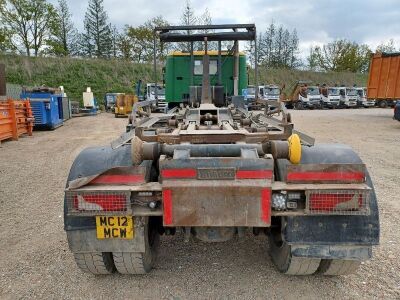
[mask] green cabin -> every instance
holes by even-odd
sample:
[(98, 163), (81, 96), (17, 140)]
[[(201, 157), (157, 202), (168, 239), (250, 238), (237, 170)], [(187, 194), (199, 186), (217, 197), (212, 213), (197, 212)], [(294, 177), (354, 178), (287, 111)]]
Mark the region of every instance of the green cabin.
[[(167, 56), (166, 65), (164, 72), (166, 102), (181, 102), (185, 99), (189, 99), (189, 90), (191, 85), (198, 86), (202, 86), (203, 64), (203, 59), (204, 51), (194, 51), (193, 83), (191, 83), (191, 57), (190, 53), (186, 52), (175, 51)], [(234, 95), (234, 82), (233, 78), (234, 70), (234, 58), (233, 54), (226, 51), (221, 51), (222, 79), (221, 85), (224, 86), (224, 94), (228, 97)], [(246, 88), (248, 84), (248, 77), (245, 54), (241, 52), (239, 55), (239, 62), (238, 91), (240, 96), (242, 90)], [(218, 51), (207, 51), (210, 58), (210, 86), (218, 85)]]

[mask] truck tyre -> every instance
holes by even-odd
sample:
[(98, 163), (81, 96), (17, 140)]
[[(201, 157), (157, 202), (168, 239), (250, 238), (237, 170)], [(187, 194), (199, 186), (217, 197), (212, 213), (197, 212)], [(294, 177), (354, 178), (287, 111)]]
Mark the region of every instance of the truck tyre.
[(300, 257), (296, 257), (292, 256), (291, 251), (291, 246), (282, 240), (282, 237), (280, 232), (280, 228), (276, 228), (278, 229), (271, 230), (271, 234), (269, 236), (269, 240), (270, 254), (273, 262), (279, 271), (285, 274), (290, 275), (310, 275), (315, 273), (318, 269), (320, 265), (321, 259)]
[(353, 260), (330, 259), (329, 259), (322, 259), (318, 270), (318, 273), (329, 276), (346, 275), (355, 273), (358, 269), (361, 264), (361, 261)]
[(74, 253), (74, 257), (77, 265), (81, 270), (87, 273), (91, 273), (95, 275), (105, 275), (113, 273), (115, 269), (111, 253), (105, 252), (92, 252), (90, 253)]
[(145, 235), (145, 252), (114, 252), (113, 257), (115, 266), (118, 272), (122, 274), (145, 274), (150, 272), (156, 259), (157, 254), (157, 250), (159, 243), (160, 238), (159, 234), (156, 229), (149, 230), (149, 226), (146, 224)]
[(382, 100), (381, 102), (380, 100), (378, 106), (381, 108), (385, 108), (389, 105), (388, 104), (386, 100)]
[(303, 105), (302, 102), (299, 101), (295, 103), (294, 108), (297, 110), (302, 110), (303, 109)]

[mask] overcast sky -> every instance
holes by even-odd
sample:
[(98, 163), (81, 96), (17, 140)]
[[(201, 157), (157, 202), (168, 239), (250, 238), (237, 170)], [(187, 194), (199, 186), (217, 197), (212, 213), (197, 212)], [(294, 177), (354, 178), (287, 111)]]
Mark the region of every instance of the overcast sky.
[[(333, 0), (286, 0), (282, 1), (262, 0), (203, 0), (199, 1), (191, 0), (192, 5), (197, 14), (201, 14), (208, 7), (214, 24), (227, 23), (255, 23), (258, 31), (264, 31), (272, 20), (277, 24), (281, 24), (290, 30), (296, 28), (300, 41), (301, 56), (305, 57), (308, 53), (311, 45), (326, 43), (333, 40), (343, 38), (361, 43), (369, 44), (373, 50), (381, 43), (393, 39), (397, 48), (400, 48), (400, 0), (349, 0), (345, 1)], [(104, 5), (107, 11), (111, 23), (122, 29), (125, 24), (136, 26), (157, 15), (161, 15), (169, 22), (174, 25), (179, 25), (181, 14), (186, 0), (104, 0)], [(87, 8), (87, 2), (83, 0), (67, 0), (73, 15), (73, 20), (77, 28), (81, 29), (83, 25), (83, 18)], [(53, 4), (58, 0), (51, 0)]]

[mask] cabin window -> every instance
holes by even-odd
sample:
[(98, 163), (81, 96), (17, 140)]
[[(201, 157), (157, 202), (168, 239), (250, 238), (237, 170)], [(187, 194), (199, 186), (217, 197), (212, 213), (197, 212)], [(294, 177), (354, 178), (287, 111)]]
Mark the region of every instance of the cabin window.
[[(194, 63), (194, 75), (203, 75), (203, 61), (201, 60), (195, 60)], [(210, 60), (209, 70), (209, 74), (212, 75), (213, 75), (217, 74), (218, 68), (218, 61), (216, 60)]]

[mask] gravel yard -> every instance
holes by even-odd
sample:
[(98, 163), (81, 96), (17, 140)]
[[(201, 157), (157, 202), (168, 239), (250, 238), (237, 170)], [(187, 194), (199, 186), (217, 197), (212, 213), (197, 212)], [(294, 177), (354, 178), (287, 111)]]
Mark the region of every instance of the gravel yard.
[(244, 298), (248, 299), (301, 298), (400, 298), (400, 228), (400, 158), (400, 123), (392, 119), (393, 111), (389, 109), (356, 109), (348, 110), (291, 111), (296, 128), (316, 138), (317, 143), (345, 143), (353, 147), (367, 165), (375, 186), (379, 204), (381, 223), (381, 245), (374, 248), (373, 260), (364, 263), (357, 274), (340, 277), (325, 277), (319, 276), (291, 277), (280, 274), (274, 267), (268, 254), (268, 242), (265, 236), (254, 237), (250, 235), (242, 239), (235, 239), (225, 243), (207, 244), (196, 241), (185, 243), (181, 234), (171, 237), (162, 236), (158, 260), (154, 270), (146, 276), (129, 276), (115, 275), (99, 277), (83, 273), (77, 267), (69, 250), (63, 226), (63, 191), (70, 166), (80, 151), (86, 147), (107, 144), (125, 130), (127, 119), (116, 119), (110, 114), (101, 114), (96, 117), (74, 118), (56, 130), (34, 132), (34, 136), (22, 138), (17, 142), (11, 141), (0, 145), (0, 299), (31, 298), (132, 298), (136, 299), (163, 298), (185, 299), (192, 298)]

